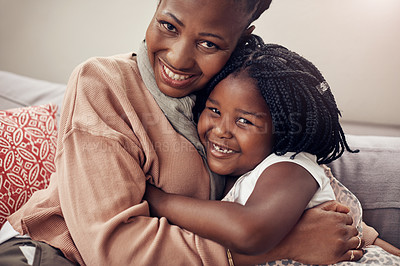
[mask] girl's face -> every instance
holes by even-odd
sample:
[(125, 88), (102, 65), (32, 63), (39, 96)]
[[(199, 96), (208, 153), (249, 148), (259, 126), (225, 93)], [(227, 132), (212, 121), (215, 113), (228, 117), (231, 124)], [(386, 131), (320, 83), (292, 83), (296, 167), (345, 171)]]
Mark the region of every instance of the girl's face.
[(199, 118), (198, 131), (201, 140), (207, 151), (207, 159), (211, 170), (219, 174), (237, 176), (241, 175), (251, 170), (265, 158), (271, 154), (273, 142), (272, 133), (272, 121), (268, 107), (257, 86), (255, 81), (247, 75), (247, 72), (241, 72), (238, 76), (230, 75), (219, 83), (214, 89), (210, 95), (206, 103), (206, 107)]
[(250, 14), (246, 14), (231, 1), (223, 0), (162, 0), (159, 5), (146, 33), (146, 40), (149, 58), (155, 73), (155, 78), (158, 86), (163, 93), (171, 97), (183, 97), (195, 91), (202, 89), (211, 78), (220, 71), (229, 58), (242, 34), (247, 34), (245, 28), (250, 18)]

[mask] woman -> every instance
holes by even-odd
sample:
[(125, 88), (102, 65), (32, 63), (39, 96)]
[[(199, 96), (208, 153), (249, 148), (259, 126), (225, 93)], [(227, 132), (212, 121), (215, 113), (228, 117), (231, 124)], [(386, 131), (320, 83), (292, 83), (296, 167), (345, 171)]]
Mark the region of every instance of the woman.
[[(224, 247), (169, 224), (166, 219), (150, 218), (148, 204), (142, 198), (148, 181), (167, 192), (205, 199), (218, 198), (223, 186), (222, 180), (210, 174), (204, 159), (204, 150), (197, 137), (191, 110), (194, 103), (193, 93), (203, 88), (206, 84), (226, 63), (240, 38), (251, 33), (254, 28), (249, 24), (269, 7), (270, 1), (220, 0), (161, 0), (146, 33), (146, 39), (137, 56), (131, 55), (92, 59), (75, 69), (70, 79), (64, 102), (59, 131), (55, 173), (48, 189), (35, 193), (26, 205), (8, 219), (11, 225), (19, 234), (29, 234), (29, 245), (42, 245), (41, 248), (53, 247), (74, 263), (93, 265), (228, 265)], [(357, 234), (357, 230), (351, 226), (351, 218), (345, 214), (325, 210), (348, 210), (341, 205), (333, 204), (313, 209), (307, 212), (288, 238), (272, 251), (262, 257), (262, 261), (283, 258), (294, 257), (315, 263), (349, 259), (348, 250), (356, 248), (349, 239)], [(254, 264), (261, 259), (234, 254), (236, 265)], [(0, 246), (0, 256), (6, 244), (20, 243), (20, 239), (13, 238)], [(314, 247), (323, 245), (327, 247), (319, 254), (313, 254)], [(297, 240), (304, 244), (299, 247)]]

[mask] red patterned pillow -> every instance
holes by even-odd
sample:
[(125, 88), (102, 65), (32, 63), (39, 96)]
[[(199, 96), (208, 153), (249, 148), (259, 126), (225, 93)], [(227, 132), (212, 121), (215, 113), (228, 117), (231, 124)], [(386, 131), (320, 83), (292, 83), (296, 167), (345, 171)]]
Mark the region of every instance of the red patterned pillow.
[(57, 105), (50, 104), (44, 105), (0, 111), (0, 228), (5, 223), (6, 218), (22, 206), (31, 196), (35, 191), (48, 187), (50, 176), (55, 170), (54, 160), (55, 158), (57, 131), (56, 128), (56, 117)]

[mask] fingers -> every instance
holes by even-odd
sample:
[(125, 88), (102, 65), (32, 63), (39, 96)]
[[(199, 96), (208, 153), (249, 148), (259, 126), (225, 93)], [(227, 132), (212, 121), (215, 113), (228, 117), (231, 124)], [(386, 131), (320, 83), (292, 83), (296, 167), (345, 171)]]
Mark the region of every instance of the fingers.
[(357, 261), (361, 259), (364, 254), (363, 250), (348, 250), (343, 256), (341, 260), (342, 261)]
[(350, 210), (347, 206), (340, 203), (336, 201), (332, 200), (333, 201), (330, 201), (320, 204), (318, 207), (324, 210), (329, 211), (333, 211), (341, 213), (345, 213), (345, 214), (350, 212)]
[(334, 213), (337, 220), (337, 221), (343, 224), (348, 226), (352, 226), (354, 230), (353, 230), (350, 232), (354, 235), (357, 235), (358, 233), (357, 229), (353, 225), (353, 219), (351, 215), (347, 213), (336, 212)]
[(364, 251), (362, 250), (362, 246), (363, 248), (365, 241), (358, 235), (351, 237), (348, 242), (349, 244), (349, 248), (343, 255), (341, 259), (341, 261), (357, 261), (361, 259), (364, 254)]
[(347, 249), (348, 250), (357, 249), (361, 249), (364, 245), (365, 241), (359, 236), (359, 233), (357, 229), (353, 226), (346, 226), (347, 228), (347, 234), (346, 238), (347, 238), (345, 246)]
[[(352, 225), (353, 223), (353, 219), (351, 215), (347, 214), (344, 215), (346, 215), (345, 220), (346, 225)], [(354, 233), (357, 234), (358, 234), (358, 230), (357, 232)], [(357, 230), (354, 226), (352, 227)]]
[(346, 214), (350, 212), (350, 208), (345, 205), (342, 204), (338, 202), (337, 201), (335, 205), (336, 209), (335, 211), (337, 212), (344, 213)]
[(357, 241), (357, 245), (355, 249), (359, 249), (363, 247), (365, 243), (365, 242), (358, 234), (356, 237)]
[(358, 250), (364, 247), (365, 241), (358, 235), (355, 236), (351, 237), (348, 242), (348, 247), (347, 245), (348, 250)]

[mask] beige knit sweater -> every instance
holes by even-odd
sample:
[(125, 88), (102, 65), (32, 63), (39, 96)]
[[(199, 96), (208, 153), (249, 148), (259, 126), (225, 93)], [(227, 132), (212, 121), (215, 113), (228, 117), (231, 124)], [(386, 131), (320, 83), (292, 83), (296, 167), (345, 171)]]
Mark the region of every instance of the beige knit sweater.
[(68, 258), (81, 264), (95, 265), (227, 265), (225, 250), (222, 246), (169, 224), (167, 220), (149, 217), (148, 203), (142, 200), (147, 180), (166, 191), (208, 200), (210, 189), (209, 176), (201, 158), (193, 145), (173, 129), (144, 85), (140, 76), (135, 59), (128, 54), (114, 57), (91, 59), (75, 69), (69, 81), (61, 117), (56, 160), (56, 173), (52, 176), (49, 188), (38, 192), (17, 212), (9, 218), (11, 225), (22, 234), (28, 233), (33, 239), (44, 241), (62, 250)]

